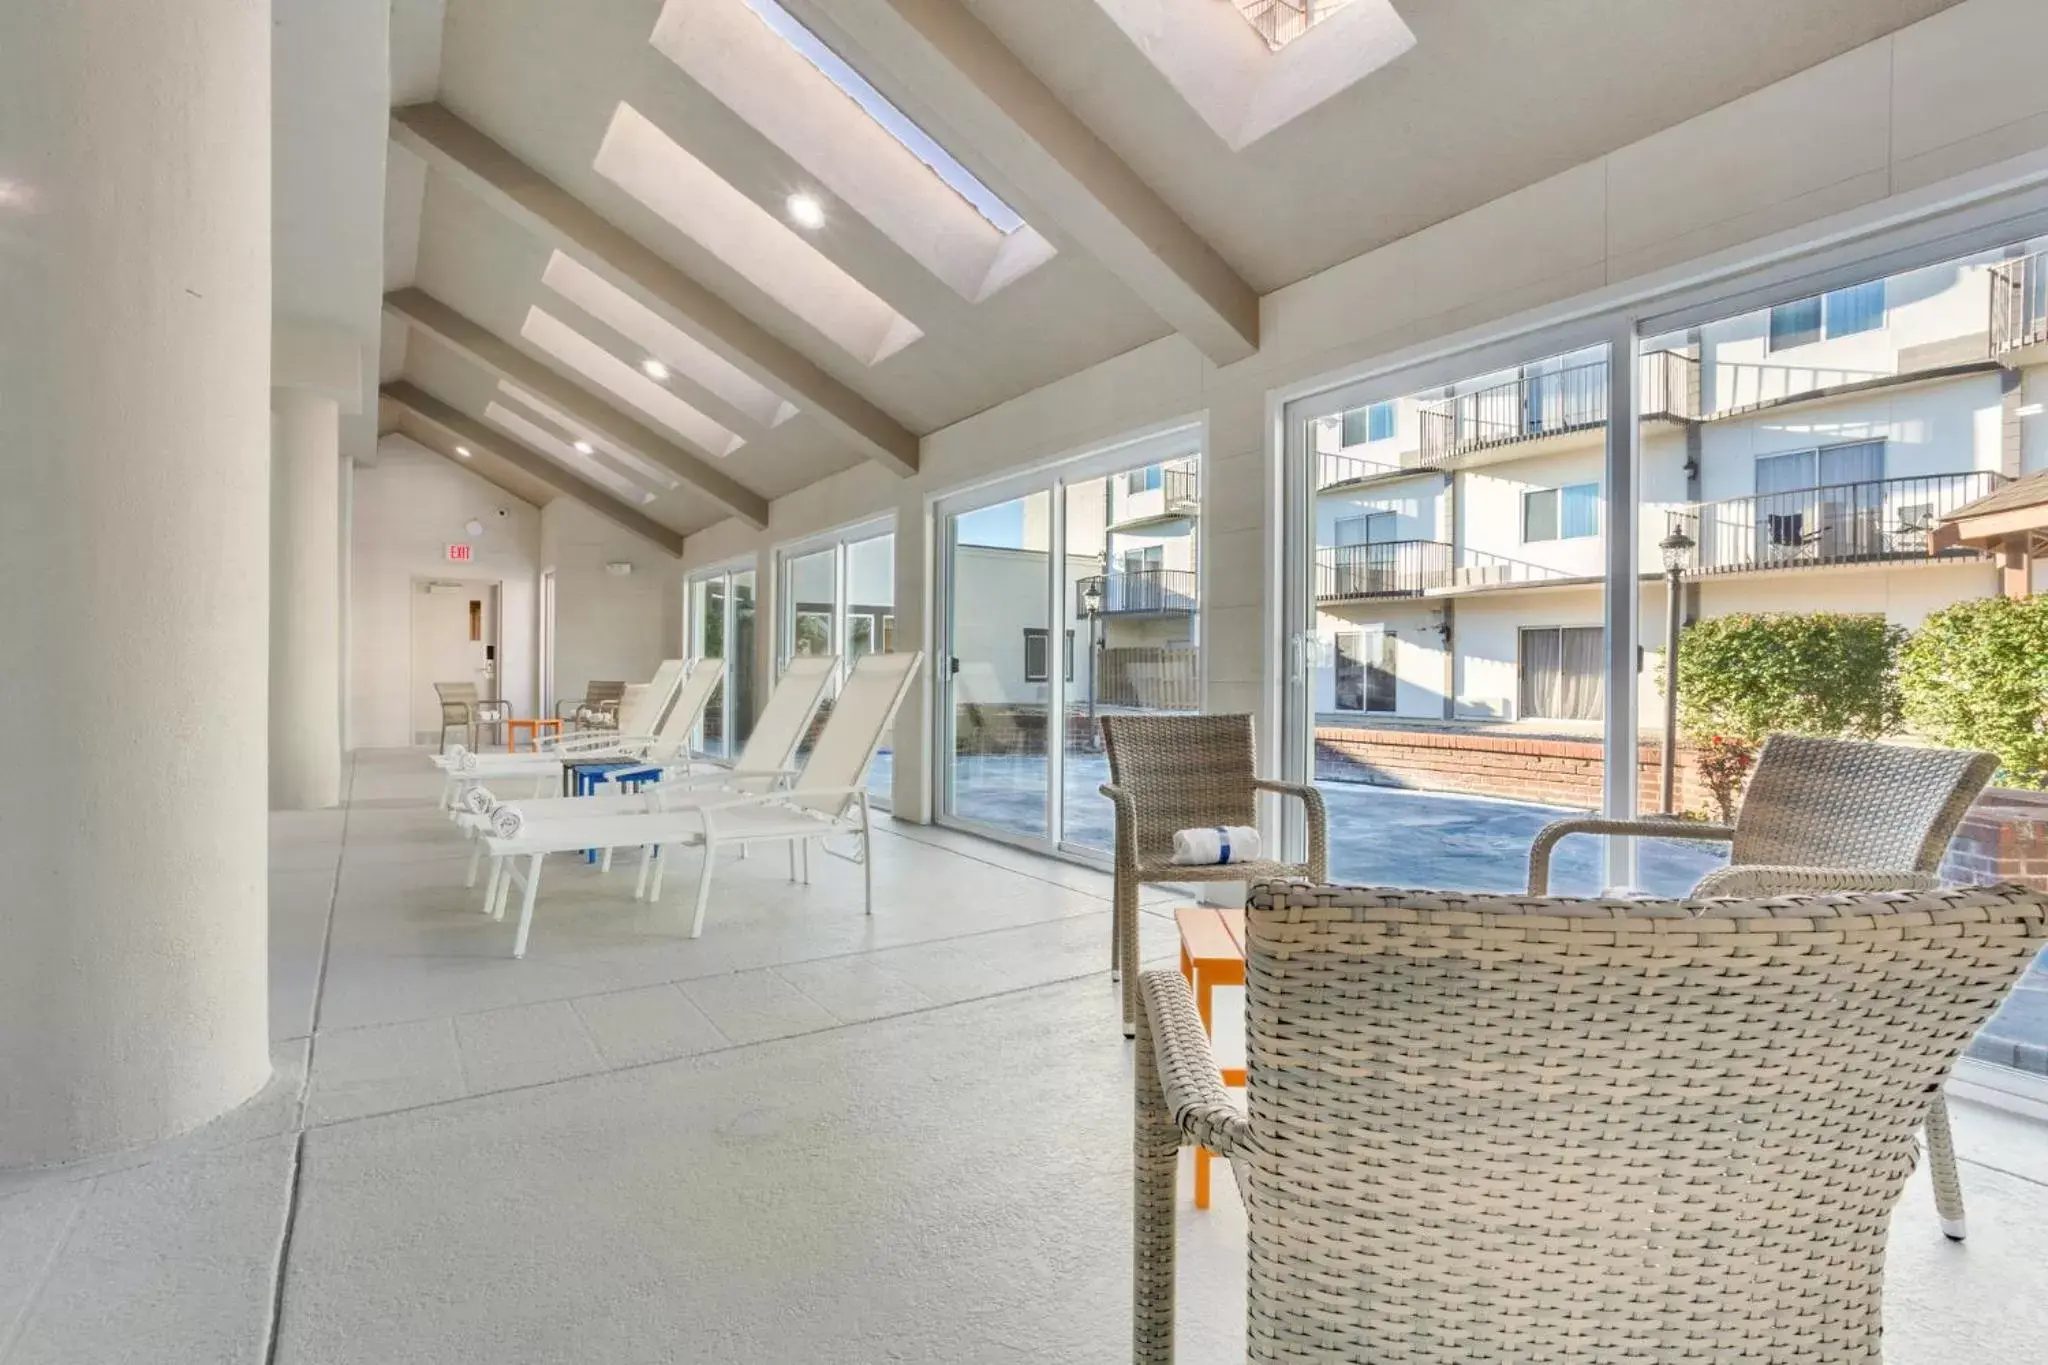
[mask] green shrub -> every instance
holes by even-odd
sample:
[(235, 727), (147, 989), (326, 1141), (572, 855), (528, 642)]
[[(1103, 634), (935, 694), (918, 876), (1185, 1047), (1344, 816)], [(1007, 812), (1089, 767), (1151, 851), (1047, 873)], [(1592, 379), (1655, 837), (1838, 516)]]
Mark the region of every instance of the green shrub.
[(1816, 613), (1735, 614), (1701, 619), (1681, 633), (1678, 664), (1680, 718), (1685, 731), (1696, 740), (1721, 735), (1754, 744), (1773, 732), (1875, 738), (1898, 730), (1902, 714), (1896, 661), (1907, 632), (1874, 616)]
[(2048, 644), (2048, 596), (2023, 599), (1988, 598), (1963, 601), (1930, 615), (1900, 657), (1905, 718), (1916, 732), (1945, 745), (1997, 752), (2005, 768), (1999, 784), (2042, 789), (2048, 782)]

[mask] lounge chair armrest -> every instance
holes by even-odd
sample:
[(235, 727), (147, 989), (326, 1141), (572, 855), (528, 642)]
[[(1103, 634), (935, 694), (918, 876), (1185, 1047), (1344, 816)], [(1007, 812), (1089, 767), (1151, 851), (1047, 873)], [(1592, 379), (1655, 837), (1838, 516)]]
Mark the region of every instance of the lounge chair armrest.
[(1693, 899), (1818, 894), (1833, 892), (1923, 891), (1939, 889), (1942, 884), (1938, 874), (1906, 869), (1755, 865), (1727, 866), (1705, 875), (1691, 894)]
[(1531, 844), (1528, 867), (1528, 895), (1547, 896), (1551, 853), (1557, 843), (1573, 834), (1674, 838), (1731, 841), (1735, 835), (1734, 827), (1673, 818), (1618, 820), (1595, 817), (1573, 817), (1548, 823), (1538, 832)]
[(1157, 969), (1140, 974), (1139, 1007), (1145, 1014), (1161, 1088), (1161, 1100), (1184, 1139), (1225, 1157), (1237, 1157), (1253, 1150), (1249, 1122), (1235, 1107), (1224, 1088), (1210, 1042), (1184, 979), (1175, 969)]
[(1327, 862), (1327, 817), (1324, 799), (1319, 789), (1312, 785), (1287, 783), (1268, 779), (1255, 779), (1253, 786), (1257, 790), (1295, 798), (1301, 801), (1305, 807), (1308, 829), (1310, 880), (1321, 883), (1328, 881)]
[(807, 787), (800, 791), (783, 790), (749, 794), (736, 792), (732, 799), (699, 805), (691, 808), (700, 812), (711, 812), (749, 806), (768, 804), (789, 805), (793, 798), (835, 797), (866, 797), (868, 787), (857, 785), (841, 787)]

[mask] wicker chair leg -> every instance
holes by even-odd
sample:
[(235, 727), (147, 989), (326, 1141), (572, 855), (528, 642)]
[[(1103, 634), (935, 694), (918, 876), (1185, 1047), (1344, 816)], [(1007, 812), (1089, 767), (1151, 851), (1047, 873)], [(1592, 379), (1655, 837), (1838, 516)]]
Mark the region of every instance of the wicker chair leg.
[(1937, 1093), (1927, 1112), (1925, 1130), (1929, 1173), (1932, 1179), (1935, 1201), (1942, 1231), (1950, 1240), (1962, 1242), (1966, 1235), (1965, 1208), (1954, 1152), (1948, 1112), (1945, 1097)]
[(1133, 1361), (1138, 1365), (1172, 1365), (1174, 1353), (1176, 1198), (1180, 1133), (1165, 1105), (1149, 1020), (1141, 1008), (1136, 1023), (1134, 1131), (1134, 1200)]
[(1126, 878), (1119, 874), (1114, 878), (1113, 910), (1110, 934), (1111, 974), (1112, 983), (1122, 980), (1122, 959), (1121, 936), (1122, 909), (1124, 902), (1124, 887)]
[(1139, 1008), (1138, 888), (1135, 880), (1121, 879), (1116, 900), (1116, 925), (1121, 963), (1123, 1007), (1123, 1033), (1127, 1039), (1135, 1036), (1135, 1024)]

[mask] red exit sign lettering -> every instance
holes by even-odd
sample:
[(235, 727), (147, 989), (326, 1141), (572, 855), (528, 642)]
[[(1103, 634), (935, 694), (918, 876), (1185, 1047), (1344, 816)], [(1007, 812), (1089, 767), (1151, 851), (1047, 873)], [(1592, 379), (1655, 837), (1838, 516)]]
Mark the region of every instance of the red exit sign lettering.
[(451, 543), (446, 546), (446, 559), (451, 562), (471, 562), (473, 550), (471, 545), (466, 543)]

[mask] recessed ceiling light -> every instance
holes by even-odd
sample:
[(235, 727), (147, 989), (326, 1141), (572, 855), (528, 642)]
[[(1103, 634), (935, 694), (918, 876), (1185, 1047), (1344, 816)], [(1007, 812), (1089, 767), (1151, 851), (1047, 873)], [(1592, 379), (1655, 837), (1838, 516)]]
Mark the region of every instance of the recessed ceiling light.
[(657, 382), (667, 382), (672, 374), (669, 367), (659, 359), (652, 357), (648, 357), (641, 362), (640, 368), (647, 377)]
[(471, 458), (472, 454), (471, 450), (467, 447), (459, 445), (455, 447), (455, 454), (459, 457), (465, 459)]
[(810, 229), (820, 228), (825, 220), (824, 210), (820, 202), (812, 195), (804, 192), (790, 195), (786, 202), (786, 209), (790, 218), (800, 226)]
[(589, 441), (578, 439), (573, 442), (573, 447), (579, 454), (590, 455), (594, 453), (595, 448)]

